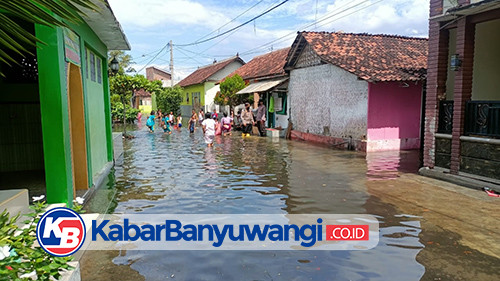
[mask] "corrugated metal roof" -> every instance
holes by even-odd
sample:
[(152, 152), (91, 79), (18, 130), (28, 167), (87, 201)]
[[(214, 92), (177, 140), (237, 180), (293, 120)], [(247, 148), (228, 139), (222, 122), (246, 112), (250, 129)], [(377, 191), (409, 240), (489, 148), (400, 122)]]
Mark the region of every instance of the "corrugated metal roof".
[(263, 92), (267, 91), (281, 84), (287, 80), (289, 78), (284, 78), (282, 79), (269, 81), (265, 81), (253, 83), (236, 93), (239, 94), (247, 94)]

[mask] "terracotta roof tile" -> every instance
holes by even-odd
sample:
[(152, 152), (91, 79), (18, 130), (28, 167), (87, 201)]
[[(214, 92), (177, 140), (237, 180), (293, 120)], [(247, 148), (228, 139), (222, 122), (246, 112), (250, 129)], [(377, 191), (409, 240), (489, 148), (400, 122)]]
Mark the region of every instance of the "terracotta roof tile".
[(134, 90), (135, 96), (142, 97), (151, 97), (151, 94), (143, 89), (144, 88), (140, 88), (142, 89)]
[(229, 76), (236, 74), (240, 75), (244, 80), (256, 79), (257, 78), (279, 76), (285, 75), (284, 67), (290, 47), (282, 49), (276, 50), (266, 54), (255, 57), (246, 64), (235, 71), (231, 74)]
[(179, 82), (180, 83), (176, 84), (182, 87), (199, 84), (205, 82), (208, 78), (224, 68), (230, 64), (235, 61), (239, 61), (243, 64), (245, 63), (240, 57), (236, 56), (210, 65), (202, 67), (198, 69)]
[(428, 47), (428, 40), (423, 38), (415, 38), (402, 36), (343, 33), (338, 32), (334, 33), (322, 32), (299, 32), (299, 33), (293, 45), (297, 44), (302, 36), (318, 55), (322, 60), (342, 68), (350, 72), (363, 79), (370, 81), (415, 81), (424, 79), (426, 75)]

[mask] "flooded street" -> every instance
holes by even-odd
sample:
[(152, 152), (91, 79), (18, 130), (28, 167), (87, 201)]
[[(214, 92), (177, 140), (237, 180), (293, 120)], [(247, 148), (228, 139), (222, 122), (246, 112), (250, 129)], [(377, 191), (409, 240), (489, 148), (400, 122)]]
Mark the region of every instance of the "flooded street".
[(375, 249), (363, 251), (87, 251), (81, 260), (82, 280), (363, 280), (500, 280), (500, 249), (498, 242), (500, 235), (498, 199), (487, 197), (480, 192), (417, 176), (418, 152), (382, 153), (367, 155), (361, 153), (335, 150), (306, 143), (255, 137), (243, 138), (236, 132), (230, 137), (217, 137), (214, 148), (206, 148), (200, 129), (190, 136), (185, 128), (168, 135), (158, 132), (149, 135), (143, 127), (134, 132), (135, 138), (123, 143), (123, 158), (118, 159), (106, 185), (97, 190), (94, 197), (87, 205), (88, 212), (163, 214), (271, 214), (275, 213), (304, 214), (312, 213), (351, 214), (372, 214), (380, 220), (380, 242)]

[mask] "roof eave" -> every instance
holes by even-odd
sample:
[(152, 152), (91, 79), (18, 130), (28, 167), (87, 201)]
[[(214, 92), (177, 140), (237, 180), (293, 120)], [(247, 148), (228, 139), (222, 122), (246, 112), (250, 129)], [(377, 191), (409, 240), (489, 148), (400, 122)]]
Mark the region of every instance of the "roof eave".
[(82, 16), (83, 20), (87, 23), (105, 45), (107, 46), (108, 50), (130, 50), (131, 48), (126, 36), (120, 24), (116, 18), (107, 0), (89, 0), (100, 9), (96, 11), (84, 8), (80, 8), (84, 14)]

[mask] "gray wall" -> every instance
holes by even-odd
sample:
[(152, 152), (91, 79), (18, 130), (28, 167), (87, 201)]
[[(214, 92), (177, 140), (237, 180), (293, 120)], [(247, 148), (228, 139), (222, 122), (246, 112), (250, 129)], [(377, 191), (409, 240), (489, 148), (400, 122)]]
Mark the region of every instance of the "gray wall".
[(355, 139), (362, 139), (366, 138), (367, 126), (368, 88), (368, 83), (362, 80), (358, 80), (356, 76), (335, 66), (328, 64), (296, 69), (292, 70), (290, 74), (289, 92), (290, 106), (290, 115), (295, 130), (313, 134), (347, 138), (351, 136)]

